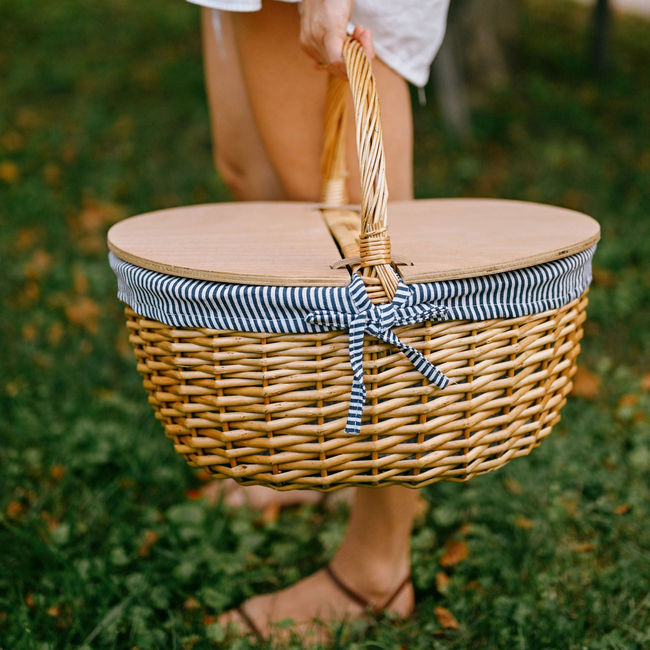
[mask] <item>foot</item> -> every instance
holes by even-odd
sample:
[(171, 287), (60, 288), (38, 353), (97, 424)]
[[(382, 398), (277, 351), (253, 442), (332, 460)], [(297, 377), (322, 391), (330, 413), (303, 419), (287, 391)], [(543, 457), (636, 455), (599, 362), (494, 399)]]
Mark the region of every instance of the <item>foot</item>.
[[(385, 611), (403, 618), (411, 614), (414, 607), (414, 594), (407, 568), (399, 574), (394, 574), (381, 585), (381, 580), (373, 580), (374, 584), (357, 582), (353, 576), (333, 575), (324, 569), (279, 592), (255, 597), (245, 602), (239, 610), (232, 610), (219, 617), (219, 623), (239, 635), (252, 635), (260, 640), (289, 638), (293, 634), (301, 635), (304, 643), (312, 644), (328, 642), (330, 623), (369, 618), (372, 609)], [(291, 619), (296, 624), (280, 629), (273, 625)]]
[(309, 490), (301, 490), (279, 491), (263, 486), (241, 486), (232, 479), (224, 480), (212, 480), (201, 489), (202, 495), (212, 503), (216, 503), (223, 498), (224, 503), (231, 507), (240, 507), (245, 505), (255, 510), (264, 511), (275, 507), (279, 508), (307, 504), (351, 502), (352, 488), (348, 488), (328, 494)]

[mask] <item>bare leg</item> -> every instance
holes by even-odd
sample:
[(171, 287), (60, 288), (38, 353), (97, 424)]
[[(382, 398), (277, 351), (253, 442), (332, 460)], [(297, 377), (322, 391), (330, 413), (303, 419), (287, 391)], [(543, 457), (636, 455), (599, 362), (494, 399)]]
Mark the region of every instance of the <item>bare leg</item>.
[[(286, 196), (295, 200), (318, 200), (320, 185), (320, 159), (326, 87), (326, 77), (300, 49), (298, 44), (299, 22), (296, 7), (282, 2), (269, 2), (259, 12), (231, 15), (244, 86), (262, 146)], [(419, 494), (415, 491), (394, 487), (379, 490), (357, 489), (347, 535), (331, 566), (347, 586), (370, 602), (382, 605), (409, 573), (409, 544), (413, 520), (419, 505)], [(323, 570), (285, 590), (251, 599), (245, 605), (245, 611), (255, 624), (267, 636), (272, 622), (290, 618), (297, 622), (300, 630), (307, 631), (315, 617), (328, 621), (364, 615), (364, 610), (337, 587)], [(381, 99), (389, 188), (393, 199), (412, 199), (412, 127), (409, 95), (406, 83), (379, 60), (373, 66)], [(359, 201), (359, 184), (353, 135), (349, 133), (350, 196)], [(410, 583), (399, 594), (389, 608), (405, 617), (413, 609), (413, 592)], [(246, 625), (235, 610), (220, 617), (221, 624), (238, 623), (245, 631)]]
[[(417, 513), (420, 498), (417, 491), (394, 487), (381, 489), (361, 488), (357, 489), (346, 538), (330, 565), (348, 588), (380, 607), (390, 598), (408, 575), (410, 570), (409, 545), (413, 521)], [(276, 593), (255, 597), (244, 603), (246, 613), (266, 639), (271, 633), (280, 637), (283, 632), (273, 631), (272, 623), (291, 618), (296, 624), (291, 631), (310, 636), (312, 641), (323, 642), (327, 636), (327, 630), (313, 622), (315, 618), (324, 623), (365, 616), (364, 608), (353, 601), (334, 584), (325, 571), (321, 570), (286, 589)], [(400, 591), (388, 610), (403, 617), (409, 616), (414, 606), (413, 588), (410, 583)], [(233, 610), (220, 617), (220, 624), (235, 626), (248, 633), (247, 625), (238, 612)]]
[(220, 174), (238, 200), (282, 200), (285, 196), (275, 172), (266, 154), (254, 120), (242, 78), (238, 53), (235, 47), (231, 16), (228, 12), (219, 12), (221, 43), (216, 41), (212, 10), (204, 8), (202, 12), (202, 33), (206, 87), (210, 109), (215, 164)]

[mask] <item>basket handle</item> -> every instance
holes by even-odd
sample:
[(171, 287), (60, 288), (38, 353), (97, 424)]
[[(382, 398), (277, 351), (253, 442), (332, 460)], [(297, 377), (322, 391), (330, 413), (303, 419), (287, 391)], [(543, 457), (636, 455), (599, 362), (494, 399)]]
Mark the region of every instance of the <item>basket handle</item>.
[[(356, 127), (356, 140), (361, 182), (361, 225), (359, 239), (360, 268), (358, 272), (365, 284), (370, 300), (376, 304), (392, 301), (398, 286), (398, 277), (391, 263), (390, 240), (387, 231), (387, 213), (388, 191), (386, 182), (385, 163), (378, 96), (370, 62), (359, 42), (349, 37), (343, 46), (343, 54), (353, 98)], [(342, 205), (347, 203), (345, 153), (347, 83), (331, 74), (328, 84), (324, 142), (322, 163), (323, 185), (323, 200), (326, 205)]]

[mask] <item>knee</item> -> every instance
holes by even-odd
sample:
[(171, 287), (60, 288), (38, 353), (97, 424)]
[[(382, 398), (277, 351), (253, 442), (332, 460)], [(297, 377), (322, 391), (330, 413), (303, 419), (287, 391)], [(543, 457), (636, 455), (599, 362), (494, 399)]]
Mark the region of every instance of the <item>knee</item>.
[(215, 163), (217, 171), (230, 190), (235, 199), (244, 201), (279, 200), (286, 198), (284, 193), (273, 171), (267, 166), (257, 166), (251, 163), (242, 164), (226, 154), (217, 153), (215, 157)]
[(242, 166), (237, 164), (230, 157), (217, 153), (215, 156), (215, 165), (218, 173), (234, 197), (238, 200), (250, 200), (247, 189), (249, 185), (246, 173)]

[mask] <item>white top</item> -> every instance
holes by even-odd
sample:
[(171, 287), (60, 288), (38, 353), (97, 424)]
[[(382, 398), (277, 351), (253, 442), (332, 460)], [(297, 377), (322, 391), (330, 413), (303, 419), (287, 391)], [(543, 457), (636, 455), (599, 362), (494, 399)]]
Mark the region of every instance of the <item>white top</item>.
[[(361, 25), (373, 32), (373, 42), (377, 56), (385, 63), (408, 81), (419, 87), (423, 87), (428, 81), (430, 66), (444, 38), (449, 0), (356, 0), (348, 29), (350, 34), (356, 25)], [(249, 12), (261, 9), (261, 0), (189, 0), (190, 2), (215, 9), (240, 12)], [(288, 2), (297, 2), (300, 0), (281, 0)]]

